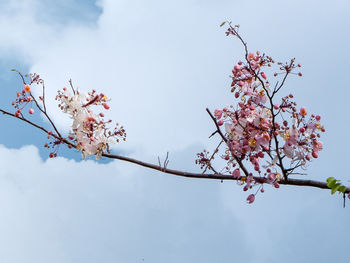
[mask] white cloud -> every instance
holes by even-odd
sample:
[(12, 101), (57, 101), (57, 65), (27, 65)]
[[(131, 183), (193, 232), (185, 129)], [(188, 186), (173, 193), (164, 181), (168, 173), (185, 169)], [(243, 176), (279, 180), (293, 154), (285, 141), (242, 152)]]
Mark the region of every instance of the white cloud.
[[(235, 217), (226, 213), (221, 204), (219, 191), (220, 184), (206, 181), (184, 180), (116, 162), (103, 165), (92, 162), (77, 162), (59, 158), (42, 162), (35, 147), (27, 146), (19, 150), (7, 149), (1, 145), (0, 150), (0, 160), (6, 159), (7, 164), (3, 167), (0, 176), (0, 210), (2, 215), (0, 219), (0, 259), (4, 262), (106, 262), (141, 262), (142, 257), (151, 262), (192, 262), (197, 259), (203, 262), (211, 262), (216, 258), (223, 258), (223, 262), (228, 262), (235, 255), (243, 255), (245, 248), (244, 234), (240, 230), (239, 224)], [(215, 252), (224, 249), (221, 256)]]
[[(165, 175), (117, 161), (103, 165), (91, 161), (77, 162), (60, 157), (42, 162), (35, 147), (29, 146), (16, 150), (0, 146), (0, 160), (7, 160), (0, 173), (0, 245), (0, 259), (4, 262), (18, 263), (23, 261), (30, 262), (142, 262), (142, 257), (147, 262), (230, 262), (234, 261), (257, 262), (296, 262), (307, 262), (307, 258), (313, 258), (320, 262), (324, 259), (338, 258), (338, 262), (345, 262), (340, 255), (346, 248), (346, 242), (337, 242), (348, 229), (349, 215), (346, 210), (341, 208), (342, 203), (340, 198), (331, 198), (327, 191), (281, 187), (278, 191), (267, 186), (265, 194), (259, 195), (253, 205), (245, 204), (246, 195), (235, 183), (194, 180)], [(184, 151), (174, 153), (172, 166), (181, 166), (187, 170), (193, 165), (189, 158), (196, 145)], [(322, 255), (314, 252), (320, 247), (333, 251)]]

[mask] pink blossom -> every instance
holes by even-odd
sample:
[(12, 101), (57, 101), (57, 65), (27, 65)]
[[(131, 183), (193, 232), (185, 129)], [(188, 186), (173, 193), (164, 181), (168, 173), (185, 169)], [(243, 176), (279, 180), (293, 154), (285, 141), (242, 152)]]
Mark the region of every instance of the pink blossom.
[(303, 108), (300, 108), (300, 115), (305, 116), (307, 115), (307, 112), (305, 107), (301, 107)]
[(234, 170), (233, 173), (232, 172), (234, 178), (239, 179), (241, 175), (240, 172), (239, 168), (238, 168)]
[(214, 114), (216, 118), (216, 119), (220, 119), (222, 117), (223, 111), (219, 109), (216, 109), (214, 112)]

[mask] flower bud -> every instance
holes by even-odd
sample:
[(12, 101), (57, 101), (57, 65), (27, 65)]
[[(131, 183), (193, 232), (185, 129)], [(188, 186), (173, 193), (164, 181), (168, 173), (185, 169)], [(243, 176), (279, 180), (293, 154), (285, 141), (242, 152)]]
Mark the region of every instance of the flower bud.
[(247, 202), (250, 204), (254, 202), (255, 198), (255, 195), (254, 194), (250, 194), (247, 198)]
[(24, 90), (22, 91), (27, 92), (29, 93), (31, 90), (30, 85), (26, 84), (25, 86), (24, 84)]
[(111, 109), (110, 108), (110, 107), (107, 103), (103, 103), (103, 107), (107, 110)]

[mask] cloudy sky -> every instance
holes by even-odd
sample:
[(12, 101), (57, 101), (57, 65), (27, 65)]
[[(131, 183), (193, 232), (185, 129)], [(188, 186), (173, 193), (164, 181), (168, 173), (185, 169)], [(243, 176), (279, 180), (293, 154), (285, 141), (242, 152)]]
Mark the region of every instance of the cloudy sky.
[[(21, 81), (10, 69), (38, 73), (46, 80), (49, 111), (61, 131), (69, 131), (70, 122), (58, 110), (54, 97), (58, 89), (65, 86), (70, 78), (83, 91), (95, 89), (112, 97), (110, 117), (127, 127), (128, 141), (115, 147), (115, 152), (153, 162), (170, 151), (170, 167), (183, 170), (198, 171), (194, 164), (195, 153), (216, 144), (218, 138), (208, 139), (214, 128), (205, 111), (206, 106), (213, 109), (232, 103), (229, 75), (233, 64), (243, 57), (243, 49), (235, 39), (227, 38), (219, 24), (225, 19), (241, 25), (241, 31), (252, 51), (260, 50), (283, 62), (294, 56), (302, 64), (303, 78), (290, 78), (285, 88), (285, 94), (293, 93), (299, 104), (321, 115), (327, 131), (323, 138), (324, 150), (308, 169), (308, 178), (324, 181), (330, 175), (347, 181), (349, 146), (348, 99), (350, 95), (347, 78), (350, 40), (350, 4), (346, 0), (322, 1), (237, 1), (185, 0), (171, 1), (149, 0), (69, 0), (55, 1), (33, 0), (0, 0), (0, 75), (1, 85), (0, 108), (9, 110), (16, 91), (21, 88)], [(12, 263), (81, 262), (318, 262), (348, 262), (350, 208), (343, 209), (341, 197), (324, 190), (282, 186), (279, 190), (269, 188), (251, 205), (245, 204), (246, 194), (234, 183), (177, 178), (117, 161), (81, 161), (80, 154), (62, 149), (60, 158), (48, 159), (48, 152), (42, 147), (46, 140), (42, 133), (16, 120), (1, 115), (0, 141), (0, 261)], [(33, 120), (48, 125), (38, 114)]]

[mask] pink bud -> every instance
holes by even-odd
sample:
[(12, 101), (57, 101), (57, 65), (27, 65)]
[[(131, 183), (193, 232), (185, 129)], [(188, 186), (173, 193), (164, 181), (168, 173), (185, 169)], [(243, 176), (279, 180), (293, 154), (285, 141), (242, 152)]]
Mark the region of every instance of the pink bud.
[(222, 121), (224, 120), (219, 120), (218, 123), (219, 126), (222, 126), (224, 122)]
[(52, 135), (52, 131), (48, 131), (48, 135)]
[(103, 107), (107, 110), (111, 108), (110, 107), (107, 103), (103, 103)]
[(263, 72), (261, 72), (262, 79), (263, 77), (266, 81), (267, 77), (266, 74)]
[(235, 98), (238, 98), (239, 96), (239, 92), (236, 92), (235, 94)]
[(229, 155), (227, 155), (223, 158), (226, 160), (229, 160)]
[(218, 119), (220, 119), (222, 117), (223, 111), (218, 109), (217, 108), (214, 112), (215, 117)]
[(274, 107), (274, 109), (278, 110), (280, 107), (278, 104), (275, 104)]
[(305, 128), (303, 127), (298, 130), (302, 133), (306, 132), (305, 131)]
[(240, 178), (241, 174), (240, 176), (240, 171), (238, 168), (234, 170), (232, 174), (233, 174), (233, 177), (237, 179)]
[(264, 188), (263, 188), (259, 191), (262, 193), (264, 193)]
[(99, 117), (104, 117), (104, 113), (101, 112), (99, 115), (101, 116)]
[(238, 84), (241, 88), (244, 84), (244, 82), (240, 80), (238, 83)]
[(255, 198), (255, 195), (254, 194), (250, 194), (247, 198), (247, 202), (250, 204), (254, 202)]
[(313, 151), (312, 154), (313, 159), (314, 158), (318, 158), (318, 152), (317, 151)]
[(275, 188), (279, 188), (280, 187), (279, 183), (275, 182), (274, 185)]
[(315, 117), (317, 121), (320, 121), (321, 117), (321, 116), (318, 115)]
[(28, 114), (33, 114), (34, 113), (34, 109), (30, 108), (28, 112), (30, 113)]

